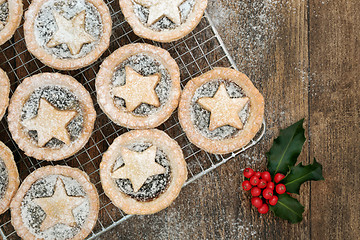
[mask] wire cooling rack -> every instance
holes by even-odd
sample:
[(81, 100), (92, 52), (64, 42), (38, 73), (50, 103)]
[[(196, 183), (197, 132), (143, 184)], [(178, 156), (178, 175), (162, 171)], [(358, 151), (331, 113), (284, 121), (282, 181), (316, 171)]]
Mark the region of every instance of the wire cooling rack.
[[(232, 59), (207, 14), (203, 18), (195, 30), (183, 39), (172, 43), (159, 43), (142, 39), (136, 36), (122, 15), (117, 1), (112, 0), (107, 2), (112, 15), (113, 25), (110, 47), (99, 60), (90, 66), (76, 71), (62, 71), (62, 73), (70, 75), (74, 77), (85, 86), (92, 96), (97, 114), (94, 131), (89, 141), (83, 149), (71, 158), (56, 162), (38, 161), (25, 155), (17, 146), (11, 137), (5, 117), (0, 123), (0, 141), (4, 142), (13, 152), (19, 171), (21, 180), (36, 169), (43, 166), (57, 164), (80, 168), (88, 174), (92, 183), (94, 183), (99, 193), (100, 201), (100, 209), (99, 218), (96, 225), (88, 239), (94, 239), (104, 232), (128, 219), (132, 215), (127, 215), (111, 203), (102, 190), (99, 175), (99, 166), (102, 155), (117, 136), (129, 130), (118, 126), (109, 120), (105, 114), (101, 111), (96, 101), (96, 97), (94, 80), (102, 61), (117, 48), (130, 43), (139, 42), (149, 43), (164, 48), (169, 51), (179, 65), (181, 76), (181, 84), (183, 88), (187, 81), (208, 71), (214, 67), (232, 67), (237, 69)], [(181, 128), (177, 118), (177, 111), (163, 124), (158, 128), (163, 130), (178, 142), (182, 148), (188, 168), (188, 179), (186, 185), (206, 174), (257, 143), (265, 133), (265, 123), (252, 141), (238, 152), (225, 155), (212, 155), (199, 149), (189, 142)], [(53, 72), (57, 71), (44, 65), (27, 51), (24, 39), (22, 24), (12, 39), (0, 47), (0, 66), (8, 75), (11, 81), (11, 95), (17, 86), (26, 77), (43, 72)], [(20, 239), (11, 224), (10, 217), (10, 211), (0, 216), (0, 238), (7, 239)], [(30, 3), (25, 1), (25, 10)]]

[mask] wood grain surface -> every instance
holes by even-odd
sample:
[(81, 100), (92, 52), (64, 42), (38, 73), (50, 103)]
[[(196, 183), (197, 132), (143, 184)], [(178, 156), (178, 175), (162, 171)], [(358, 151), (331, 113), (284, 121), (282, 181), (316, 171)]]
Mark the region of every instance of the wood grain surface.
[[(337, 0), (288, 0), (244, 0), (240, 1), (222, 0), (211, 0), (208, 10), (224, 41), (240, 70), (247, 74), (263, 94), (266, 100), (266, 122), (268, 127), (265, 138), (259, 144), (238, 157), (184, 188), (179, 197), (169, 208), (155, 215), (134, 217), (100, 237), (98, 239), (358, 239), (360, 234), (360, 213), (359, 198), (360, 130), (359, 126), (360, 96), (359, 92), (360, 58), (359, 44), (360, 38), (360, 8), (357, 1)], [(298, 224), (291, 224), (272, 215), (261, 216), (250, 206), (249, 195), (241, 190), (242, 170), (249, 166), (259, 169), (264, 169), (266, 164), (265, 153), (270, 147), (279, 130), (304, 117), (308, 141), (304, 147), (299, 160), (308, 163), (315, 157), (323, 166), (323, 173), (326, 181), (307, 183), (302, 186), (299, 200), (305, 206), (304, 221)]]
[[(359, 80), (360, 72), (360, 8), (357, 0), (209, 0), (208, 12), (240, 70), (247, 74), (267, 100), (265, 118), (267, 125), (266, 134), (259, 144), (191, 184), (185, 187), (172, 205), (159, 213), (147, 216), (135, 216), (97, 238), (101, 240), (130, 239), (322, 239), (359, 239), (360, 233), (360, 189), (360, 136), (359, 120), (360, 106)], [(242, 170), (247, 167), (263, 170), (267, 167), (265, 154), (271, 146), (273, 140), (278, 134), (280, 129), (288, 126), (304, 117), (307, 141), (298, 160), (309, 164), (314, 157), (323, 165), (323, 173), (326, 181), (307, 183), (302, 186), (298, 199), (305, 206), (304, 219), (300, 224), (291, 224), (270, 214), (261, 215), (250, 205), (250, 195), (241, 190)], [(7, 60), (18, 61), (11, 65), (19, 65), (32, 59), (29, 54), (25, 54), (26, 47), (21, 43), (14, 53), (5, 43), (3, 51), (7, 56), (17, 54), (17, 58)], [(28, 69), (18, 68), (10, 78), (15, 78), (29, 74)], [(33, 69), (30, 73), (35, 73), (41, 62), (31, 61)], [(26, 167), (19, 164), (20, 174), (28, 174)], [(15, 34), (15, 41), (22, 38), (22, 33)], [(105, 118), (96, 121), (98, 125), (107, 122)], [(99, 146), (102, 152), (108, 147), (105, 143)], [(19, 153), (15, 153), (15, 158), (20, 158)], [(7, 71), (12, 71), (9, 64)]]

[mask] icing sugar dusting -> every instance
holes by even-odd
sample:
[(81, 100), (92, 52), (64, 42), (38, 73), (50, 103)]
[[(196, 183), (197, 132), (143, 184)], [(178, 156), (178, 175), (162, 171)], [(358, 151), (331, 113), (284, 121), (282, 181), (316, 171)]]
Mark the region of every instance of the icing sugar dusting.
[(1, 200), (5, 193), (5, 192), (7, 189), (9, 179), (8, 178), (8, 172), (4, 162), (0, 157), (0, 198)]
[[(34, 24), (35, 33), (36, 39), (40, 45), (49, 53), (52, 54), (61, 59), (72, 58), (74, 59), (82, 57), (89, 53), (99, 42), (100, 37), (101, 39), (102, 27), (101, 16), (94, 5), (84, 0), (71, 0), (67, 1), (57, 0), (51, 0), (44, 3), (39, 12)], [(52, 11), (56, 11), (69, 20), (84, 10), (86, 11), (85, 24), (85, 31), (98, 40), (90, 43), (84, 44), (79, 54), (72, 55), (66, 44), (62, 44), (55, 47), (50, 48), (46, 46), (49, 41), (57, 30), (57, 25)]]
[[(281, 13), (279, 13), (279, 9), (288, 8), (290, 12), (292, 10), (289, 6), (291, 1), (269, 0), (245, 0), (239, 1), (224, 0), (220, 1), (209, 1), (208, 10), (215, 25), (222, 38), (223, 38), (229, 50), (236, 53), (233, 57), (241, 71), (246, 72), (250, 79), (259, 79), (266, 71), (269, 64), (267, 57), (271, 52), (275, 44), (279, 27), (283, 20)], [(237, 21), (239, 25), (232, 24)]]
[[(213, 131), (209, 131), (210, 117), (211, 113), (203, 108), (197, 103), (198, 99), (205, 97), (213, 97), (217, 91), (220, 85), (220, 83), (224, 83), (228, 94), (232, 98), (238, 98), (245, 97), (245, 94), (239, 86), (233, 82), (221, 80), (217, 80), (206, 83), (197, 89), (192, 99), (192, 106), (191, 117), (194, 124), (200, 131), (203, 135), (210, 139), (214, 139), (219, 140), (229, 138), (234, 136), (240, 131), (234, 127), (230, 126), (223, 126), (218, 128)], [(240, 111), (239, 116), (245, 126), (247, 120), (249, 116), (249, 103), (247, 103), (244, 108)]]
[[(46, 100), (59, 110), (74, 110), (78, 112), (75, 118), (67, 125), (67, 129), (70, 135), (71, 141), (75, 141), (80, 135), (83, 128), (83, 116), (81, 107), (79, 101), (75, 95), (71, 91), (66, 88), (57, 86), (45, 86), (35, 90), (24, 105), (22, 111), (21, 119), (23, 120), (30, 119), (36, 117), (38, 111), (40, 99), (42, 98)], [(44, 146), (51, 148), (60, 148), (64, 143), (57, 139), (53, 138)], [(37, 131), (29, 131), (29, 136), (37, 143)]]
[[(122, 226), (109, 231), (99, 236), (101, 240), (112, 239), (121, 239), (125, 237), (127, 239), (158, 239), (156, 240), (182, 239), (260, 239), (261, 225), (257, 225), (255, 220), (250, 215), (244, 216), (241, 206), (236, 206), (233, 202), (238, 196), (241, 202), (246, 202), (250, 204), (247, 194), (236, 194), (236, 187), (242, 185), (230, 181), (231, 177), (225, 180), (219, 178), (219, 174), (213, 171), (204, 176), (195, 184), (184, 188), (178, 199), (167, 209), (152, 215), (136, 216), (126, 221)], [(229, 195), (222, 195), (222, 191), (219, 187), (220, 182), (225, 182), (232, 185), (229, 188), (234, 190), (234, 196), (229, 199)], [(235, 207), (229, 211), (225, 208), (231, 208), (231, 205)], [(136, 224), (136, 231), (134, 231), (133, 224)]]
[[(115, 179), (115, 181), (120, 190), (137, 200), (142, 202), (149, 201), (157, 197), (167, 189), (170, 178), (171, 171), (170, 166), (169, 160), (168, 160), (167, 156), (161, 149), (157, 148), (156, 156), (154, 161), (156, 162), (165, 168), (165, 173), (152, 176), (147, 179), (142, 187), (136, 192), (134, 192), (130, 180), (126, 179)], [(152, 146), (150, 143), (143, 142), (145, 143), (138, 143), (125, 146), (129, 149), (133, 151), (142, 152)], [(120, 156), (116, 161), (114, 165), (113, 170), (114, 171), (123, 166), (124, 162)]]
[[(168, 18), (164, 17), (159, 20), (150, 26), (150, 28), (156, 31), (169, 30), (176, 29), (178, 26), (174, 23)], [(192, 11), (195, 4), (195, 0), (185, 0), (179, 7), (181, 22), (182, 23), (186, 22), (187, 19), (189, 15)], [(146, 27), (147, 25), (147, 21), (149, 14), (149, 9), (133, 1), (134, 11), (135, 14)]]
[[(52, 240), (63, 240), (72, 238), (78, 233), (88, 217), (90, 210), (89, 199), (87, 199), (85, 191), (77, 181), (71, 178), (60, 175), (50, 175), (36, 181), (30, 188), (24, 197), (21, 206), (21, 214), (23, 222), (30, 232), (38, 238), (42, 238)], [(81, 196), (85, 197), (84, 202), (73, 210), (74, 217), (77, 224), (75, 227), (71, 227), (64, 224), (58, 224), (44, 231), (40, 231), (40, 224), (45, 220), (46, 215), (42, 208), (35, 203), (32, 199), (39, 198), (48, 197), (53, 195), (56, 182), (58, 178), (62, 178), (67, 194), (70, 196)]]
[[(113, 86), (121, 86), (125, 85), (126, 81), (125, 66), (130, 66), (134, 70), (143, 76), (147, 76), (152, 75), (156, 73), (160, 73), (161, 77), (160, 81), (156, 87), (155, 90), (160, 102), (160, 107), (157, 107), (144, 103), (137, 107), (133, 112), (134, 115), (147, 116), (158, 112), (166, 103), (169, 97), (171, 90), (171, 80), (170, 76), (168, 72), (162, 64), (158, 61), (145, 54), (138, 54), (130, 57), (125, 61), (118, 66), (113, 76), (112, 81)], [(124, 99), (113, 96), (114, 100), (116, 106), (120, 108), (126, 106)]]

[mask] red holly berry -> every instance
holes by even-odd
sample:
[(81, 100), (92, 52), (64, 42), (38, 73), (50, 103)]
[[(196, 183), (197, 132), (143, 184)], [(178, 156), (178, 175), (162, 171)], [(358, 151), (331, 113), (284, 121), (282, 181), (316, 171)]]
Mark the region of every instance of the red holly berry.
[(251, 200), (252, 205), (256, 207), (257, 208), (261, 207), (263, 204), (263, 200), (262, 202), (261, 198), (257, 197), (253, 197)]
[(243, 190), (248, 191), (252, 188), (252, 186), (248, 180), (244, 181), (242, 184)]
[(269, 200), (269, 204), (273, 206), (277, 204), (278, 198), (277, 196), (272, 196)]
[(251, 178), (254, 174), (255, 173), (254, 170), (253, 170), (250, 168), (246, 168), (243, 173), (246, 178)]
[(254, 173), (255, 176), (259, 178), (261, 178), (261, 172), (258, 171)]
[(267, 188), (271, 189), (272, 190), (276, 189), (275, 188), (275, 184), (272, 182), (268, 182), (267, 184)]
[(261, 173), (261, 178), (268, 182), (271, 182), (271, 176), (269, 172), (268, 171), (264, 171), (266, 172)]
[(266, 188), (263, 192), (263, 197), (266, 199), (270, 199), (273, 195), (273, 190)]
[(258, 185), (259, 181), (259, 178), (256, 176), (252, 176), (250, 179), (250, 184), (254, 186)]
[(260, 179), (258, 185), (257, 186), (262, 189), (263, 187), (264, 189), (267, 185), (267, 182), (263, 179)]
[(286, 188), (284, 184), (278, 184), (276, 187), (276, 191), (278, 194), (282, 194), (286, 192)]
[(261, 192), (260, 188), (257, 187), (253, 187), (251, 190), (251, 195), (255, 197), (259, 196), (260, 194), (261, 196)]
[(266, 214), (269, 210), (269, 208), (267, 204), (263, 204), (260, 208), (258, 208), (259, 213), (264, 214)]
[(280, 182), (284, 177), (285, 179), (285, 175), (281, 174), (282, 173), (277, 173), (274, 178), (275, 183), (276, 183)]

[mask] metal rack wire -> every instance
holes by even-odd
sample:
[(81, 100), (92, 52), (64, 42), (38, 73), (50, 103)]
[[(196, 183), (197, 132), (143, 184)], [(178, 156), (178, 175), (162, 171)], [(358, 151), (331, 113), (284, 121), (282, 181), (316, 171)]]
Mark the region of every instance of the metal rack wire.
[[(92, 96), (97, 114), (94, 131), (89, 141), (83, 149), (71, 158), (56, 162), (38, 161), (25, 155), (17, 146), (11, 137), (5, 117), (0, 123), (0, 141), (4, 142), (13, 152), (19, 171), (21, 180), (37, 168), (48, 165), (66, 165), (79, 168), (88, 174), (92, 183), (96, 185), (100, 198), (100, 208), (99, 219), (88, 239), (93, 239), (131, 217), (131, 215), (127, 215), (111, 203), (102, 190), (98, 170), (102, 155), (115, 138), (129, 130), (118, 126), (109, 120), (96, 103), (96, 97), (94, 79), (101, 63), (112, 51), (126, 44), (137, 42), (149, 43), (167, 49), (179, 65), (181, 76), (181, 84), (183, 88), (187, 81), (206, 72), (214, 67), (232, 67), (237, 69), (235, 64), (224, 45), (209, 16), (205, 14), (197, 28), (185, 38), (172, 43), (159, 43), (139, 38), (133, 32), (130, 26), (126, 23), (116, 0), (107, 1), (113, 19), (113, 32), (109, 48), (99, 60), (90, 66), (79, 70), (61, 72), (74, 77), (85, 86)], [(246, 146), (237, 152), (225, 155), (212, 155), (199, 149), (189, 142), (181, 128), (177, 118), (177, 110), (159, 129), (163, 130), (178, 142), (182, 148), (188, 167), (189, 176), (185, 186), (211, 171), (257, 143), (265, 133), (265, 124), (253, 140)], [(11, 81), (11, 95), (17, 86), (25, 78), (41, 72), (56, 72), (56, 70), (47, 67), (29, 53), (26, 48), (21, 24), (12, 39), (0, 47), (0, 67), (7, 72)], [(0, 236), (4, 239), (19, 239), (11, 224), (9, 210), (0, 217)], [(30, 4), (29, 0), (24, 5)]]

